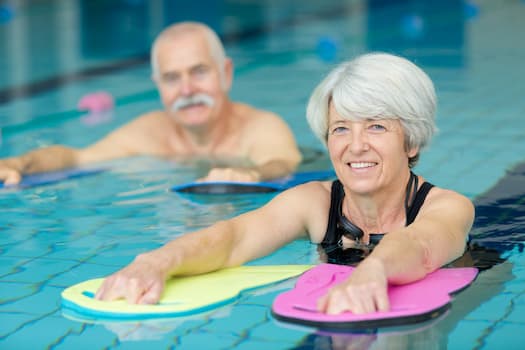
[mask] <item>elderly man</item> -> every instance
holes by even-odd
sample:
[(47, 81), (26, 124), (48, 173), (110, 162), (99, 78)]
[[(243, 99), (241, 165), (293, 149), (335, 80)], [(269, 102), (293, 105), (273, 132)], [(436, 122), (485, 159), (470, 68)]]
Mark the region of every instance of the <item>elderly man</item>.
[(275, 114), (230, 100), (228, 96), (233, 76), (232, 60), (226, 56), (220, 39), (210, 28), (200, 23), (184, 22), (167, 27), (156, 39), (151, 52), (152, 78), (158, 88), (164, 108), (141, 115), (88, 147), (80, 149), (57, 145), (34, 150), (20, 156), (0, 160), (0, 180), (8, 184), (17, 184), (23, 174), (50, 171), (131, 156), (148, 155), (181, 159), (206, 159), (213, 163), (221, 164), (221, 167), (212, 167), (202, 181), (230, 180), (235, 181), (258, 181), (286, 175), (293, 171), (301, 160), (301, 156), (291, 131), (285, 122)]

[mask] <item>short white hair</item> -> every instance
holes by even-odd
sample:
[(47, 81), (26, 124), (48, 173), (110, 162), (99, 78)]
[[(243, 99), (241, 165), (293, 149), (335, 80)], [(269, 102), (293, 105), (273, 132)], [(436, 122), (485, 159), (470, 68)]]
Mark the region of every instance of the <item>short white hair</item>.
[(220, 68), (221, 78), (223, 78), (224, 72), (224, 66), (226, 59), (225, 49), (218, 35), (209, 27), (201, 23), (195, 22), (181, 22), (170, 26), (163, 30), (157, 37), (153, 43), (151, 50), (150, 62), (151, 64), (152, 74), (155, 79), (159, 78), (158, 53), (158, 48), (161, 41), (166, 40), (173, 40), (178, 36), (182, 34), (192, 33), (204, 35), (208, 45), (211, 55)]
[[(407, 59), (387, 53), (369, 53), (339, 65), (329, 73), (327, 77), (315, 88), (309, 100), (307, 108), (307, 120), (314, 134), (326, 145), (328, 133), (329, 105), (333, 105), (338, 114), (344, 118), (352, 120), (379, 119), (395, 119), (400, 120), (404, 130), (407, 151), (416, 147), (421, 150), (428, 145), (432, 137), (437, 130), (435, 123), (436, 104), (437, 99), (433, 83), (426, 73)], [(412, 168), (417, 162), (419, 154), (408, 161)]]

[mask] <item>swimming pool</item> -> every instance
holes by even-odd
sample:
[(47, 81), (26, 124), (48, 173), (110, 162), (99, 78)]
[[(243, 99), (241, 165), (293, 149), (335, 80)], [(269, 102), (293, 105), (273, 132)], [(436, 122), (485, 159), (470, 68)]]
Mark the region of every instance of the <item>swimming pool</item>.
[[(289, 282), (247, 293), (233, 304), (193, 317), (143, 322), (87, 322), (64, 316), (60, 307), (60, 291), (75, 283), (109, 274), (130, 261), (137, 254), (157, 246), (178, 235), (259, 206), (273, 197), (269, 194), (223, 197), (220, 201), (197, 197), (182, 197), (168, 191), (169, 186), (194, 178), (199, 170), (189, 164), (146, 158), (134, 158), (111, 163), (112, 171), (38, 188), (0, 192), (0, 349), (84, 349), (103, 348), (252, 349), (431, 348), (467, 349), (518, 348), (525, 340), (525, 256), (524, 251), (525, 129), (523, 92), (525, 43), (518, 35), (524, 32), (525, 5), (524, 1), (443, 1), (439, 2), (397, 1), (279, 1), (257, 2), (231, 1), (205, 1), (208, 12), (163, 1), (122, 0), (113, 2), (48, 0), (32, 3), (13, 0), (0, 16), (0, 127), (2, 131), (0, 157), (20, 153), (34, 147), (56, 143), (83, 146), (140, 113), (160, 105), (149, 75), (146, 53), (152, 36), (168, 22), (183, 19), (203, 20), (222, 32), (237, 69), (232, 96), (285, 116), (303, 148), (315, 156), (322, 149), (304, 122), (305, 103), (312, 88), (337, 61), (366, 51), (382, 50), (405, 55), (420, 64), (435, 81), (439, 99), (438, 125), (441, 130), (415, 170), (436, 184), (460, 191), (475, 201), (478, 213), (472, 237), (481, 248), (475, 250), (474, 263), (484, 269), (472, 286), (457, 296), (448, 315), (429, 324), (364, 333), (329, 334), (278, 323), (270, 316), (269, 307), (277, 294), (291, 286)], [(118, 102), (113, 114), (96, 119), (75, 111), (76, 102), (83, 94), (102, 89), (111, 92)], [(253, 264), (301, 264), (317, 262), (316, 247), (300, 240)], [(316, 156), (308, 166), (327, 165), (323, 157)]]

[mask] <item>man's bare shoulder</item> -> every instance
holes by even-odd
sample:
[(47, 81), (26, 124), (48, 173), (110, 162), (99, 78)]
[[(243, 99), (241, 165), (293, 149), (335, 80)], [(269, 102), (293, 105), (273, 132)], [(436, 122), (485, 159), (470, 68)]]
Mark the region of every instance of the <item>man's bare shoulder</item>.
[(291, 128), (285, 121), (275, 113), (259, 109), (243, 104), (236, 104), (233, 118), (238, 134), (240, 149), (244, 150), (250, 157), (255, 164), (263, 164), (278, 160), (283, 162), (280, 171), (284, 174), (286, 170), (290, 171), (296, 167), (301, 160), (301, 154)]
[(146, 126), (158, 127), (162, 127), (170, 123), (169, 117), (167, 115), (164, 110), (154, 110), (140, 115), (131, 121), (128, 125), (134, 125), (143, 127)]
[(141, 139), (159, 138), (163, 138), (163, 135), (168, 135), (172, 129), (173, 124), (168, 115), (163, 110), (157, 110), (149, 112), (140, 115), (118, 129), (113, 134), (129, 137), (133, 135), (135, 137), (139, 135)]
[(168, 141), (171, 130), (169, 117), (162, 111), (152, 111), (143, 114), (130, 121), (121, 127), (115, 130), (91, 146), (87, 148), (87, 152), (110, 152), (115, 153), (114, 157), (121, 156), (138, 155), (136, 154), (150, 155), (165, 154), (170, 152)]
[(247, 104), (236, 102), (234, 105), (234, 114), (240, 117), (247, 124), (284, 124), (284, 120), (279, 116), (277, 114), (270, 111), (257, 108)]

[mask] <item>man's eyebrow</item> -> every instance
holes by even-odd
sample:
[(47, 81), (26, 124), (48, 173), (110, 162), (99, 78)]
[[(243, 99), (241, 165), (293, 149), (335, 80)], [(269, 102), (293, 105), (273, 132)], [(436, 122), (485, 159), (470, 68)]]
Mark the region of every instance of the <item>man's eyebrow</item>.
[(161, 73), (161, 77), (178, 77), (180, 74), (178, 72), (174, 71), (166, 71)]
[(205, 63), (202, 63), (202, 62), (191, 66), (190, 69), (191, 70), (203, 68), (207, 68), (211, 66), (210, 65)]

